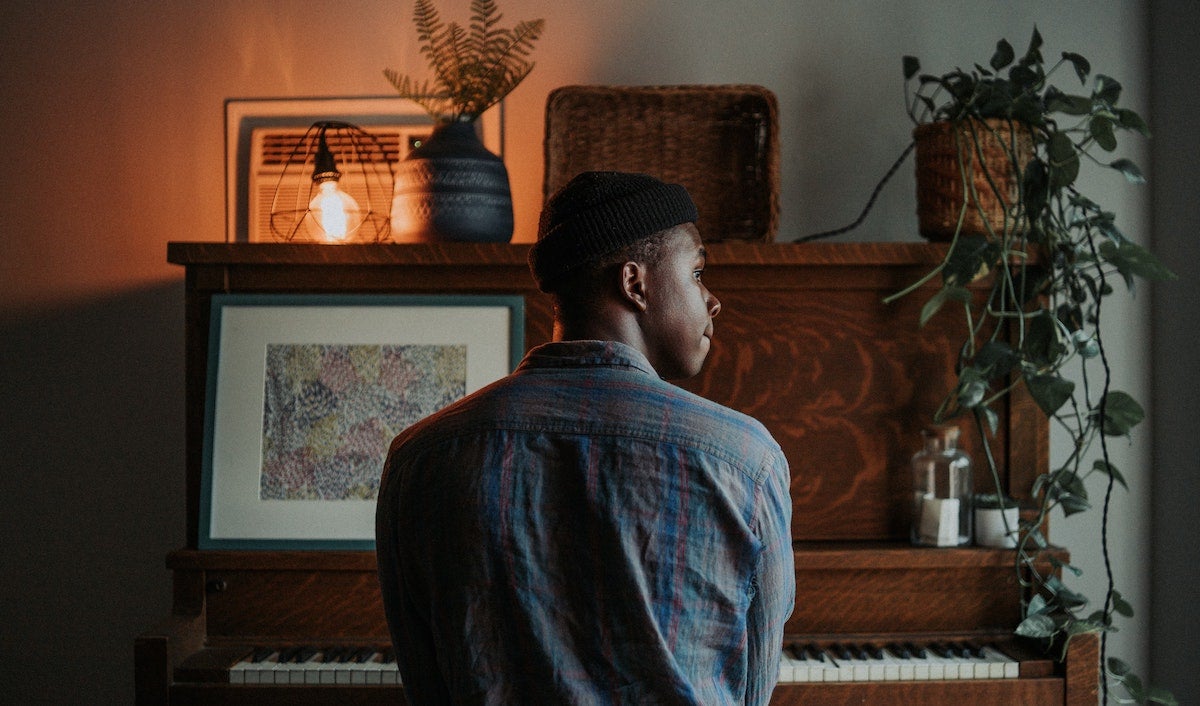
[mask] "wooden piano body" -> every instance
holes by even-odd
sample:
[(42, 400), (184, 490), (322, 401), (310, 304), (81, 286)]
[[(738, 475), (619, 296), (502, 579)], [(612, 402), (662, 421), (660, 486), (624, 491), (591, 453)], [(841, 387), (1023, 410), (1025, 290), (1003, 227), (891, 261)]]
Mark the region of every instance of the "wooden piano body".
[[(761, 419), (781, 443), (792, 466), (793, 527), (798, 589), (795, 610), (787, 626), (788, 639), (821, 642), (906, 639), (997, 639), (1023, 655), (1020, 679), (1002, 679), (780, 684), (773, 703), (1096, 704), (1099, 678), (1098, 643), (1091, 635), (1077, 637), (1063, 661), (1043, 656), (1011, 635), (1020, 618), (1012, 552), (984, 548), (922, 549), (908, 546), (910, 476), (907, 461), (919, 446), (920, 432), (951, 382), (951, 350), (963, 323), (946, 311), (920, 330), (917, 315), (930, 289), (887, 306), (880, 299), (915, 281), (942, 258), (944, 248), (926, 243), (816, 244), (717, 243), (710, 245), (706, 282), (723, 303), (712, 353), (703, 373), (686, 387)], [(520, 294), (525, 300), (525, 348), (550, 340), (551, 302), (533, 287), (526, 268), (526, 245), (465, 244), (357, 246), (171, 243), (167, 259), (186, 268), (187, 410), (187, 546), (166, 557), (174, 588), (172, 615), (136, 639), (136, 685), (139, 704), (400, 703), (401, 686), (230, 685), (229, 667), (254, 646), (320, 645), (383, 646), (388, 640), (370, 552), (197, 551), (210, 303), (214, 293), (415, 293)], [(1027, 498), (1033, 479), (1048, 464), (1048, 427), (1030, 400), (1016, 394), (1001, 411), (1001, 430), (994, 450), (1009, 493)], [(976, 487), (991, 487), (983, 468), (976, 468)], [(974, 451), (973, 434), (964, 434), (968, 451)]]

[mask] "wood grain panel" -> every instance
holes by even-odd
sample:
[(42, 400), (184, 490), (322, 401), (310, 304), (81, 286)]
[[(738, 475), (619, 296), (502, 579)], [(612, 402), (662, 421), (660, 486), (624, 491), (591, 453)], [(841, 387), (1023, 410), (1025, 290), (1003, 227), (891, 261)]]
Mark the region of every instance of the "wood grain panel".
[[(953, 385), (953, 351), (963, 333), (962, 317), (953, 311), (943, 312), (922, 329), (917, 326), (920, 307), (937, 284), (888, 306), (881, 299), (916, 280), (944, 256), (944, 246), (923, 243), (809, 244), (716, 243), (709, 246), (708, 282), (723, 304), (711, 355), (701, 375), (682, 386), (760, 419), (778, 439), (792, 467), (793, 535), (798, 540), (893, 540), (906, 538), (910, 520), (908, 459), (921, 447), (920, 429), (929, 422), (945, 391)], [(171, 243), (167, 259), (188, 268), (188, 545), (195, 547), (199, 500), (209, 303), (217, 292), (498, 293), (522, 294), (526, 303), (526, 349), (550, 339), (553, 330), (551, 300), (535, 290), (527, 268), (528, 245), (450, 243), (434, 245), (337, 246), (276, 244)], [(1007, 430), (1014, 422), (1005, 405), (994, 449), (1006, 480), (1009, 466), (1017, 468), (1022, 487), (1010, 490), (1022, 497), (1046, 458), (1045, 422), (1027, 413), (1011, 447)], [(964, 433), (964, 446), (975, 457), (977, 487), (992, 487), (973, 433)], [(1024, 413), (1036, 411), (1025, 401)]]

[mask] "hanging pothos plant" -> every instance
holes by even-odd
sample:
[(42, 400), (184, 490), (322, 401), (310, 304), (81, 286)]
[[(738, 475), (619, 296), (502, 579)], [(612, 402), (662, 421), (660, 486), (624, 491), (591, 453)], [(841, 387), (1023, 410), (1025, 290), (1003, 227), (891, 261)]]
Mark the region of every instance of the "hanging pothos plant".
[(416, 0), (413, 16), (421, 51), (433, 73), (433, 78), (419, 81), (393, 69), (385, 69), (384, 74), (401, 97), (414, 101), (440, 122), (471, 122), (510, 93), (530, 72), (534, 65), (529, 59), (534, 44), (544, 30), (544, 20), (521, 21), (509, 30), (497, 26), (502, 17), (494, 0), (472, 0), (469, 29), (454, 22), (444, 23), (431, 0)]
[[(960, 195), (950, 230), (948, 255), (926, 278), (888, 299), (905, 296), (939, 275), (942, 285), (923, 307), (922, 324), (945, 306), (960, 307), (969, 331), (957, 356), (957, 382), (936, 413), (937, 422), (964, 415), (973, 418), (998, 493), (1004, 493), (990, 444), (999, 422), (994, 406), (1022, 385), (1051, 422), (1070, 442), (1070, 454), (1037, 478), (1031, 492), (1037, 511), (1021, 523), (1016, 559), (1018, 575), (1026, 588), (1018, 633), (1064, 647), (1081, 632), (1101, 632), (1104, 700), (1113, 688), (1121, 701), (1177, 703), (1171, 693), (1146, 686), (1121, 659), (1106, 656), (1106, 633), (1115, 630), (1115, 617), (1132, 618), (1133, 608), (1114, 586), (1108, 549), (1110, 501), (1115, 487), (1127, 484), (1109, 455), (1109, 439), (1126, 437), (1143, 418), (1143, 409), (1130, 394), (1111, 387), (1113, 361), (1104, 342), (1102, 308), (1117, 282), (1132, 294), (1138, 279), (1157, 281), (1175, 277), (1160, 261), (1118, 229), (1115, 216), (1079, 190), (1076, 179), (1087, 165), (1113, 170), (1135, 184), (1144, 178), (1132, 160), (1104, 156), (1117, 148), (1119, 133), (1150, 134), (1138, 113), (1117, 105), (1123, 87), (1107, 75), (1092, 75), (1088, 60), (1069, 52), (1047, 65), (1042, 53), (1043, 40), (1035, 28), (1027, 51), (1018, 58), (1008, 41), (999, 41), (988, 65), (936, 75), (921, 74), (917, 58), (903, 58), (908, 113), (918, 127), (941, 120), (951, 123), (956, 147)], [(1109, 579), (1103, 607), (1089, 609), (1085, 597), (1068, 587), (1060, 577), (1081, 572), (1055, 558), (1042, 531), (1049, 513), (1058, 507), (1066, 516), (1089, 510), (1095, 502), (1103, 515), (1100, 542)], [(1102, 500), (1090, 498), (1085, 483), (1096, 475), (1107, 483)], [(1053, 76), (1085, 87), (1082, 93), (1067, 92), (1050, 83)], [(984, 214), (988, 201), (1000, 203), (998, 213)]]

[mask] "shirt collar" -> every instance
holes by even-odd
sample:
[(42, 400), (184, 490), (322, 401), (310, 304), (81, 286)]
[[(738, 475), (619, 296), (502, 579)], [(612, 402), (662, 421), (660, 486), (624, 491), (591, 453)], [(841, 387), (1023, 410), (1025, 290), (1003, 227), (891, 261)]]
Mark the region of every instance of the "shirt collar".
[(635, 369), (657, 377), (657, 374), (648, 360), (641, 352), (629, 345), (615, 341), (585, 340), (572, 340), (547, 343), (531, 349), (518, 367), (518, 371), (541, 368), (585, 367), (596, 366), (623, 367)]

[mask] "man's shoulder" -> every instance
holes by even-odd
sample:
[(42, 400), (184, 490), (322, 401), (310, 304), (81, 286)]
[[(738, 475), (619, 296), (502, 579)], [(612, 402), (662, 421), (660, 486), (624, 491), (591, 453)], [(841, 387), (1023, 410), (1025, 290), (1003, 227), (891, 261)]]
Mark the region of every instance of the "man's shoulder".
[(675, 387), (674, 394), (678, 396), (699, 414), (709, 418), (711, 424), (721, 426), (750, 436), (769, 445), (778, 447), (771, 434), (759, 420), (752, 416), (682, 388)]

